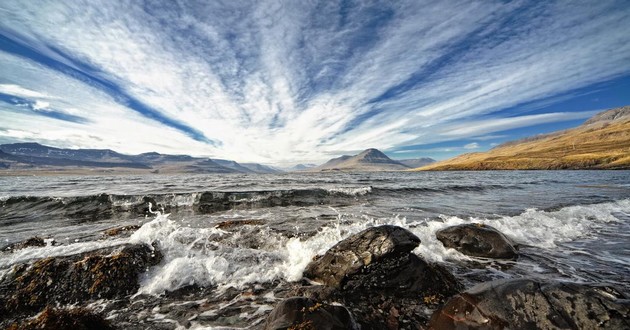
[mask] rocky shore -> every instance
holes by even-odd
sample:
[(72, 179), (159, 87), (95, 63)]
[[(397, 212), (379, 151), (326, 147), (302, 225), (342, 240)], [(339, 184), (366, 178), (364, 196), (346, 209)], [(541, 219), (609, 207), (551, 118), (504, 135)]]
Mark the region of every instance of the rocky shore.
[[(162, 256), (157, 246), (126, 244), (75, 255), (40, 259), (16, 265), (0, 279), (0, 327), (10, 329), (144, 329), (140, 306), (147, 307), (177, 320), (179, 325), (186, 328), (201, 320), (221, 320), (227, 324), (244, 313), (260, 313), (262, 321), (250, 326), (254, 329), (520, 329), (630, 329), (630, 297), (619, 288), (605, 283), (573, 283), (526, 278), (499, 280), (482, 283), (468, 289), (443, 265), (427, 261), (413, 252), (422, 243), (416, 235), (401, 227), (385, 225), (366, 229), (339, 242), (322, 255), (315, 257), (307, 266), (300, 281), (266, 283), (245, 288), (224, 290), (214, 301), (217, 305), (273, 288), (276, 297), (269, 299), (276, 304), (273, 310), (262, 308), (253, 301), (233, 308), (225, 315), (212, 314), (213, 302), (207, 301), (197, 305), (173, 304), (171, 297), (192, 296), (191, 300), (209, 295), (217, 288), (192, 286), (159, 296), (138, 295), (140, 277), (152, 267), (160, 263)], [(518, 259), (518, 246), (495, 228), (479, 224), (467, 224), (443, 229), (435, 234), (446, 247), (477, 258)], [(10, 251), (43, 244), (43, 240), (38, 238), (11, 246)], [(108, 237), (137, 229), (124, 227), (106, 232)], [(175, 329), (176, 325), (166, 323), (157, 327), (153, 324), (148, 328)], [(108, 308), (94, 308), (104, 301), (109, 301)]]

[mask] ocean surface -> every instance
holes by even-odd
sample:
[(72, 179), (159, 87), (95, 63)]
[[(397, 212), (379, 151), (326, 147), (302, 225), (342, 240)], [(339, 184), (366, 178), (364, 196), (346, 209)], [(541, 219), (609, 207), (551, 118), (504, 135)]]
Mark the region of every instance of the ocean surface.
[[(370, 226), (393, 224), (409, 229), (423, 241), (414, 252), (431, 261), (445, 264), (468, 287), (490, 279), (530, 276), (574, 281), (610, 282), (630, 292), (630, 171), (489, 171), (484, 172), (350, 173), (259, 175), (232, 174), (196, 175), (0, 177), (0, 248), (36, 236), (46, 238), (48, 246), (0, 252), (0, 277), (16, 264), (43, 257), (68, 255), (128, 243), (154, 243), (163, 252), (164, 260), (141, 277), (141, 286), (131, 305), (107, 301), (96, 302), (91, 307), (103, 312), (114, 322), (130, 328), (243, 328), (259, 325), (294, 280), (298, 281), (308, 262), (344, 238)], [(445, 249), (435, 237), (435, 231), (448, 226), (477, 221), (495, 227), (520, 244), (519, 260), (500, 262), (466, 257), (458, 252)], [(116, 236), (103, 235), (106, 230), (126, 225), (142, 225), (139, 229)]]

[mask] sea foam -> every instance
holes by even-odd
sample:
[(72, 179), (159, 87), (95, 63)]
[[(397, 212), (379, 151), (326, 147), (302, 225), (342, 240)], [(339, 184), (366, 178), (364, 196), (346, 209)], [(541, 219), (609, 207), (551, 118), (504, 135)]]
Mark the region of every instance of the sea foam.
[[(436, 231), (449, 226), (473, 222), (483, 223), (495, 227), (519, 243), (544, 249), (554, 248), (556, 244), (584, 237), (595, 237), (599, 231), (611, 223), (620, 222), (620, 218), (630, 214), (630, 199), (615, 202), (567, 207), (554, 211), (529, 209), (517, 216), (503, 216), (491, 219), (481, 218), (464, 219), (452, 216), (442, 216), (438, 218), (409, 222), (404, 218), (394, 216), (390, 218), (376, 218), (338, 214), (337, 219), (308, 237), (287, 237), (264, 226), (250, 228), (248, 232), (242, 228), (231, 230), (222, 230), (218, 228), (189, 228), (181, 222), (169, 220), (168, 215), (158, 214), (154, 220), (144, 225), (130, 237), (132, 243), (155, 243), (165, 256), (161, 265), (149, 272), (142, 282), (141, 292), (157, 294), (194, 284), (202, 286), (214, 285), (220, 288), (241, 287), (248, 284), (269, 282), (278, 279), (290, 281), (299, 280), (305, 268), (315, 255), (323, 253), (341, 240), (366, 228), (386, 224), (396, 225), (409, 229), (423, 241), (414, 252), (432, 261), (470, 260), (470, 258), (452, 249), (446, 249), (435, 237)], [(248, 245), (253, 240), (257, 242), (255, 247)]]

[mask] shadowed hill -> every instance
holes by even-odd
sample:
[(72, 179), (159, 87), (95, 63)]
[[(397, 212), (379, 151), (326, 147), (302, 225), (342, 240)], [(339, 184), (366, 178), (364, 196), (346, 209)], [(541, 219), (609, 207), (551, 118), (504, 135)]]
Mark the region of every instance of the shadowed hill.
[(416, 170), (516, 170), (583, 169), (630, 169), (630, 105), (598, 113), (579, 127), (571, 129), (506, 143), (486, 152), (464, 154), (454, 158), (415, 169)]
[(368, 149), (354, 156), (350, 156), (346, 155), (336, 158), (330, 160), (324, 164), (310, 169), (307, 171), (396, 171), (409, 169), (409, 167), (391, 159), (377, 149)]

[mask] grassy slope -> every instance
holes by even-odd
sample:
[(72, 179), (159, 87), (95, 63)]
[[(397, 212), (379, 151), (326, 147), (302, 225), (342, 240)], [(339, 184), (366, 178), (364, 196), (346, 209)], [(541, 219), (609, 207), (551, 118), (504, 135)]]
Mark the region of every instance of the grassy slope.
[(591, 124), (537, 138), (505, 144), (487, 152), (465, 154), (452, 159), (435, 163), (414, 170), (489, 170), (538, 169), (542, 170), (551, 169), (630, 169), (630, 117), (626, 117), (611, 121), (596, 122)]

